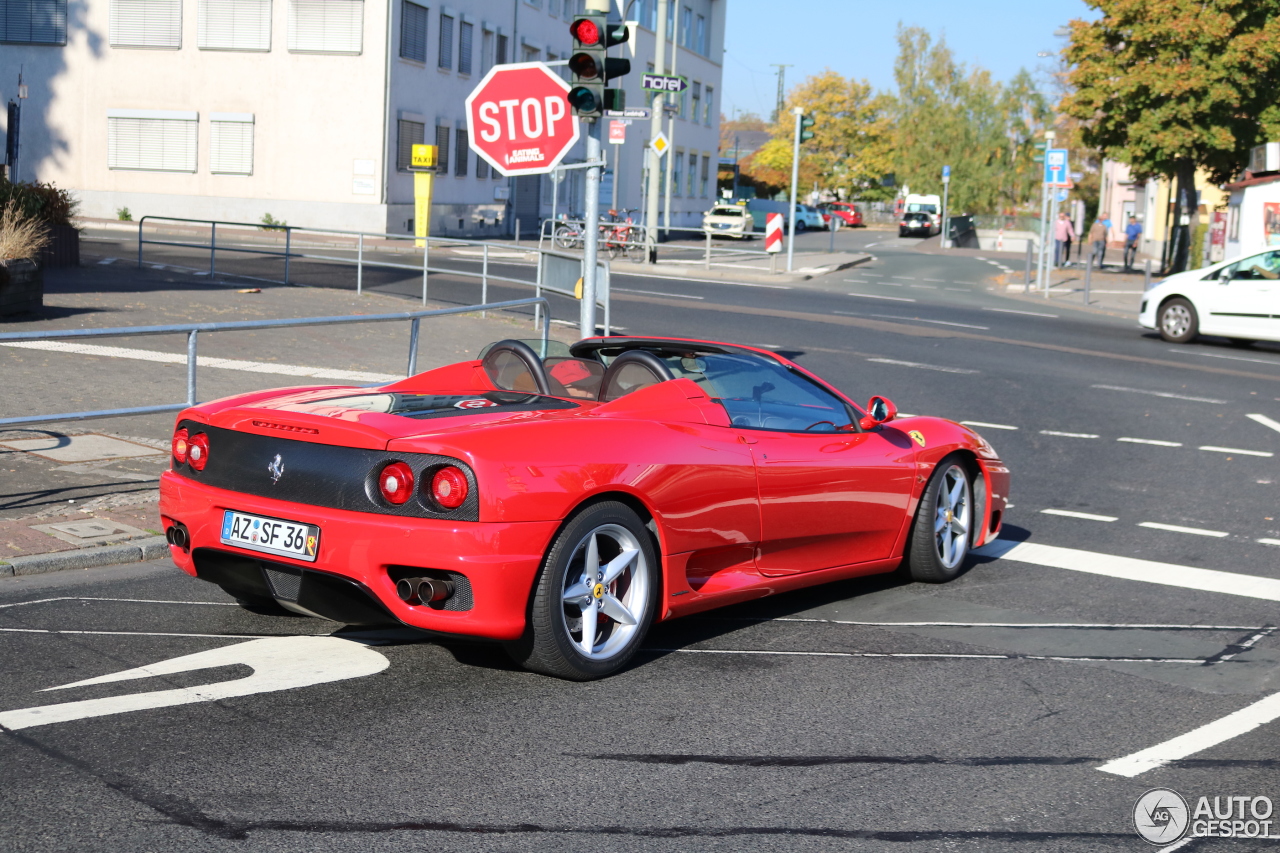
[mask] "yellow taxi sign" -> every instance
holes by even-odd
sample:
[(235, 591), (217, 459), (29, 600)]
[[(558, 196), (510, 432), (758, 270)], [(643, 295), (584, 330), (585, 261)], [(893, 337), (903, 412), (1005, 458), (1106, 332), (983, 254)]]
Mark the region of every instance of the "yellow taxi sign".
[(432, 168), (436, 166), (438, 161), (438, 146), (434, 145), (418, 144), (413, 144), (411, 154), (411, 167), (420, 168)]

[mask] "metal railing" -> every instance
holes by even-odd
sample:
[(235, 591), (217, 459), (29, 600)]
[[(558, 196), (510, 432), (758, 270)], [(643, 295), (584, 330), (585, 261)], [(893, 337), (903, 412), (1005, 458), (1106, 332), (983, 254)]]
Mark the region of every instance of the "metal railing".
[[(138, 268), (144, 266), (144, 245), (162, 245), (207, 250), (209, 254), (209, 276), (217, 275), (217, 251), (284, 258), (284, 281), (264, 279), (273, 283), (290, 284), (290, 260), (296, 259), (356, 265), (356, 294), (363, 294), (364, 267), (372, 267), (422, 272), (421, 303), (426, 306), (428, 298), (428, 272), (479, 279), (481, 289), (480, 302), (487, 302), (490, 282), (533, 288), (536, 297), (547, 291), (576, 299), (574, 292), (545, 285), (538, 277), (534, 281), (493, 274), (489, 270), (492, 249), (511, 251), (512, 247), (460, 238), (417, 237), (413, 235), (276, 225), (144, 215), (138, 221)], [(259, 231), (284, 233), (284, 250), (217, 244), (218, 226)], [(146, 221), (184, 223), (209, 227), (209, 243), (203, 243), (145, 238), (143, 228)], [(352, 258), (294, 250), (294, 232), (350, 238), (356, 257)], [(433, 244), (437, 249), (452, 246), (470, 246), (480, 248), (480, 272), (450, 267), (430, 267), (430, 255)], [(366, 258), (366, 250), (386, 249), (383, 245), (366, 245), (366, 238), (405, 245), (392, 251), (422, 251), (422, 264), (404, 264)], [(598, 301), (608, 314), (607, 298)], [(535, 309), (535, 326), (539, 321), (540, 306)], [(539, 249), (530, 251), (543, 252), (540, 241)]]
[[(600, 251), (609, 253), (611, 259), (621, 255), (634, 262), (644, 262), (646, 245), (643, 225), (602, 219), (600, 223)], [(699, 235), (703, 244), (701, 248), (667, 242), (661, 243), (663, 252), (701, 253), (705, 269), (711, 269), (713, 253), (725, 256), (768, 256), (764, 250), (742, 246), (733, 247), (713, 245), (714, 237), (722, 233), (701, 228), (673, 227), (659, 227), (664, 236), (667, 232), (680, 232)], [(585, 219), (548, 219), (543, 221), (539, 234), (539, 251), (544, 251), (544, 244), (548, 241), (558, 249), (582, 249), (584, 235)], [(751, 235), (763, 239), (763, 231), (752, 231)], [(561, 228), (567, 229), (567, 233), (561, 232)]]
[(0, 426), (6, 426), (161, 413), (180, 410), (197, 404), (197, 335), (202, 332), (255, 330), (273, 328), (288, 328), (372, 322), (409, 321), (410, 329), (407, 375), (412, 376), (416, 371), (420, 321), (425, 318), (503, 309), (535, 304), (543, 309), (541, 336), (545, 355), (550, 325), (549, 304), (543, 296), (516, 300), (451, 308), (376, 315), (352, 315), (271, 320), (237, 321), (149, 326), (0, 333), (0, 343), (61, 339), (176, 334), (187, 334), (187, 401), (182, 403), (19, 417), (0, 418)]

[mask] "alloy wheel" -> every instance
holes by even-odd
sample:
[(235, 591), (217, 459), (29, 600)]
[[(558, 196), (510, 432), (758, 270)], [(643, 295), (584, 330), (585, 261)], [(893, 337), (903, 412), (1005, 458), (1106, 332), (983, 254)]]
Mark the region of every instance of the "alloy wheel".
[(967, 473), (960, 465), (952, 465), (944, 473), (937, 492), (934, 532), (937, 555), (945, 568), (953, 569), (962, 562), (968, 550), (972, 511)]
[(562, 595), (564, 621), (570, 640), (583, 656), (597, 660), (607, 659), (626, 647), (633, 635), (647, 623), (647, 609), (650, 598), (650, 571), (641, 545), (629, 530), (617, 524), (606, 524), (595, 528), (576, 545), (565, 574), (565, 584)]

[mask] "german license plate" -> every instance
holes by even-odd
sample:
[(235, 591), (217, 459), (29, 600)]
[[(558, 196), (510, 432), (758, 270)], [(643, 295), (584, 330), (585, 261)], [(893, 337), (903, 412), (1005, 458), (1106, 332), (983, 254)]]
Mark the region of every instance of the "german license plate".
[(320, 527), (313, 525), (225, 510), (220, 542), (246, 549), (312, 562), (316, 560), (320, 535)]

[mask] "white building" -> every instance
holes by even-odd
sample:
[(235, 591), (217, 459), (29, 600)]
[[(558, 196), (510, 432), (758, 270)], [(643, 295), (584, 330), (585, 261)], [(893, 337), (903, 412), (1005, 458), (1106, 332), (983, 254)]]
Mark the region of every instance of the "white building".
[[(509, 61), (563, 61), (570, 49), (568, 23), (581, 0), (324, 0), (0, 0), (0, 100), (15, 100), (20, 71), (29, 95), (23, 100), (17, 180), (49, 181), (76, 192), (83, 215), (112, 218), (126, 206), (135, 219), (145, 214), (253, 223), (266, 215), (301, 226), (400, 232), (412, 229), (413, 183), (407, 164), (412, 143), (440, 144), (442, 173), (435, 182), (432, 234), (491, 236), (509, 233), (516, 217), (527, 234), (552, 210), (552, 181), (545, 176), (510, 180), (496, 175), (468, 148), (463, 99), (492, 65)], [(672, 70), (690, 79), (681, 117), (674, 120), (673, 224), (692, 223), (714, 193), (725, 0), (673, 0), (672, 28), (681, 44)], [(630, 15), (641, 23), (630, 46), (614, 49), (632, 57), (633, 73), (618, 83), (627, 87), (628, 105), (643, 105), (640, 76), (654, 56), (656, 0), (634, 0)], [(647, 124), (630, 126), (618, 174), (618, 206), (639, 207)], [(582, 211), (580, 170), (560, 185), (559, 210)], [(604, 202), (612, 204), (612, 179), (605, 180)]]

